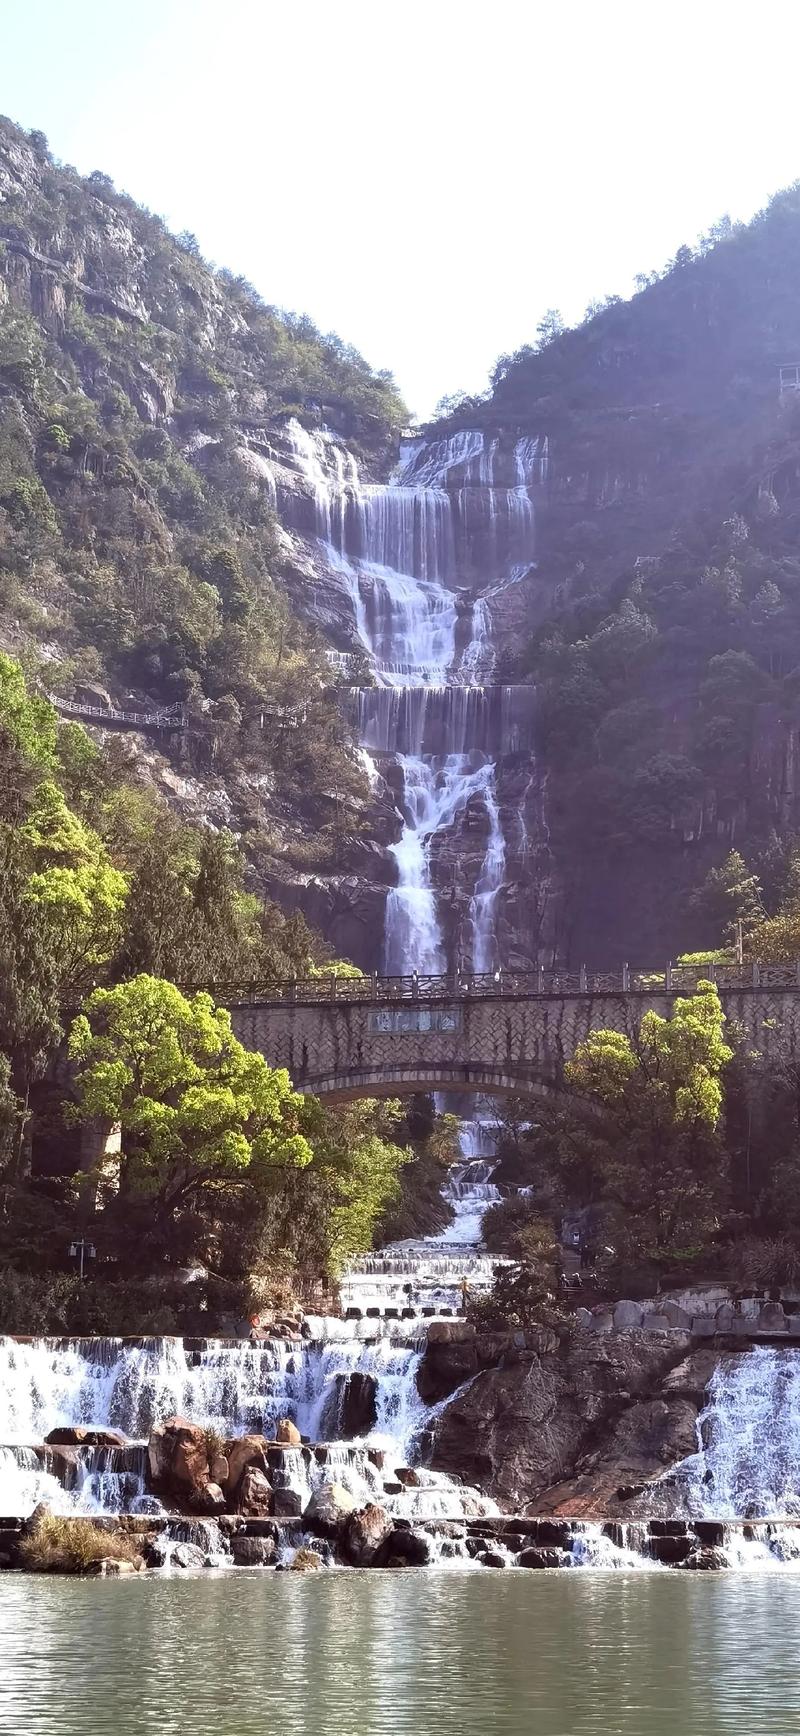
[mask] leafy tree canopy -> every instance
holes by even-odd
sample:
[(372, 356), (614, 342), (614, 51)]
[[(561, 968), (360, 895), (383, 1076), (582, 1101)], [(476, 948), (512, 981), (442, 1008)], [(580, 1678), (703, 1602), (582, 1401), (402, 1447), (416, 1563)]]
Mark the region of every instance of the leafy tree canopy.
[(302, 1167), (311, 1161), (312, 1150), (302, 1127), (303, 1105), (284, 1070), (271, 1070), (262, 1056), (245, 1049), (232, 1033), (230, 1015), (203, 992), (187, 998), (171, 983), (143, 974), (126, 983), (93, 992), (71, 1029), (68, 1052), (76, 1067), (77, 1114), (83, 1119), (120, 1124), (123, 1148), (122, 1185), (164, 1191), (174, 1202), (215, 1177), (278, 1166)]

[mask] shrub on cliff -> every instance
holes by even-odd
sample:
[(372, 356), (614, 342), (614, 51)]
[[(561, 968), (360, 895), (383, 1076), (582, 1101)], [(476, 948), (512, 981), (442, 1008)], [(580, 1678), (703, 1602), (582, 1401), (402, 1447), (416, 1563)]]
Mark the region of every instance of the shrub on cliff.
[(468, 1318), (481, 1329), (495, 1330), (514, 1329), (526, 1330), (541, 1327), (567, 1331), (568, 1315), (559, 1303), (556, 1290), (554, 1268), (549, 1264), (528, 1260), (495, 1266), (493, 1287), (488, 1295), (474, 1298), (468, 1302)]

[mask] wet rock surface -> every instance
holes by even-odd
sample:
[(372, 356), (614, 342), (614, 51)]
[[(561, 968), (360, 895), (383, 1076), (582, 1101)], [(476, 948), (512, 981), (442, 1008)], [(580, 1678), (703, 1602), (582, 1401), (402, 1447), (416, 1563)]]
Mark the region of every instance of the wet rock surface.
[(543, 1354), (518, 1346), (518, 1362), (480, 1371), (467, 1390), (443, 1410), (436, 1427), (432, 1464), (480, 1486), (511, 1508), (536, 1501), (544, 1511), (606, 1514), (616, 1511), (618, 1485), (646, 1481), (694, 1449), (694, 1424), (697, 1412), (691, 1398), (676, 1393), (662, 1398), (662, 1385), (675, 1368), (686, 1361), (690, 1335), (672, 1331), (662, 1334), (619, 1333), (607, 1338), (579, 1333), (558, 1353)]

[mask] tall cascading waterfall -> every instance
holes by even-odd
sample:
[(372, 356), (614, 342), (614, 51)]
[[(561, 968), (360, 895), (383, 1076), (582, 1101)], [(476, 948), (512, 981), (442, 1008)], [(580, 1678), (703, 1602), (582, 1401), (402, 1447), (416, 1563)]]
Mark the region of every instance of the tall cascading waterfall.
[[(303, 497), (287, 497), (283, 510), (314, 536), (350, 600), (354, 635), (368, 656), (379, 691), (359, 695), (358, 716), (362, 746), (372, 754), (391, 756), (401, 776), (402, 832), (392, 849), (397, 880), (387, 899), (382, 967), (390, 974), (437, 973), (456, 964), (481, 971), (494, 970), (501, 961), (497, 918), (506, 875), (507, 851), (497, 787), (497, 756), (515, 747), (485, 727), (486, 706), (441, 703), (442, 695), (455, 690), (483, 695), (494, 664), (490, 610), (485, 593), (532, 564), (534, 553), (534, 489), (546, 476), (546, 442), (523, 436), (511, 444), (477, 430), (464, 430), (439, 441), (414, 441), (405, 446), (396, 478), (387, 485), (361, 484), (354, 459), (327, 432), (313, 434), (291, 420), (284, 435), (307, 489)], [(459, 822), (482, 815), (486, 843), (455, 938), (445, 933), (433, 867), (441, 843)], [(436, 741), (426, 729), (430, 695), (438, 697)], [(394, 702), (380, 699), (385, 689), (393, 690)]]
[[(315, 536), (351, 601), (353, 631), (369, 659), (376, 685), (353, 695), (359, 739), (373, 762), (392, 765), (402, 813), (401, 835), (390, 847), (396, 878), (386, 897), (382, 966), (388, 975), (437, 974), (456, 968), (491, 974), (504, 962), (500, 918), (509, 857), (498, 779), (501, 757), (531, 750), (531, 692), (489, 686), (494, 662), (490, 600), (502, 584), (530, 569), (534, 556), (534, 489), (546, 479), (547, 443), (528, 436), (510, 441), (469, 429), (436, 441), (414, 440), (405, 446), (396, 478), (388, 485), (361, 485), (353, 459), (326, 433), (313, 435), (291, 422), (286, 437), (309, 488)], [(497, 1196), (484, 1126), (464, 1119), (461, 1156), (444, 1191), (455, 1216), (446, 1234), (358, 1264), (344, 1290), (352, 1308), (390, 1292), (395, 1303), (460, 1306), (464, 1284), (488, 1285), (491, 1267), (479, 1253), (481, 1214)], [(449, 879), (448, 902), (458, 906), (456, 924), (443, 920), (442, 881)], [(517, 810), (513, 817), (514, 842), (528, 831)], [(442, 875), (442, 859), (449, 849), (451, 868)]]

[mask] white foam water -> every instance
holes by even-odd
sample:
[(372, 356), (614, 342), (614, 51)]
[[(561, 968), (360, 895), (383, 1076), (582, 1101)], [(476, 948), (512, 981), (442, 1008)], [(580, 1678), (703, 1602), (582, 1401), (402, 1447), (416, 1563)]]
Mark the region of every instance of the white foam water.
[(686, 1510), (692, 1517), (763, 1519), (800, 1516), (800, 1350), (757, 1346), (740, 1354), (725, 1356), (717, 1364), (708, 1387), (707, 1403), (698, 1419), (698, 1452), (666, 1475), (679, 1491)]

